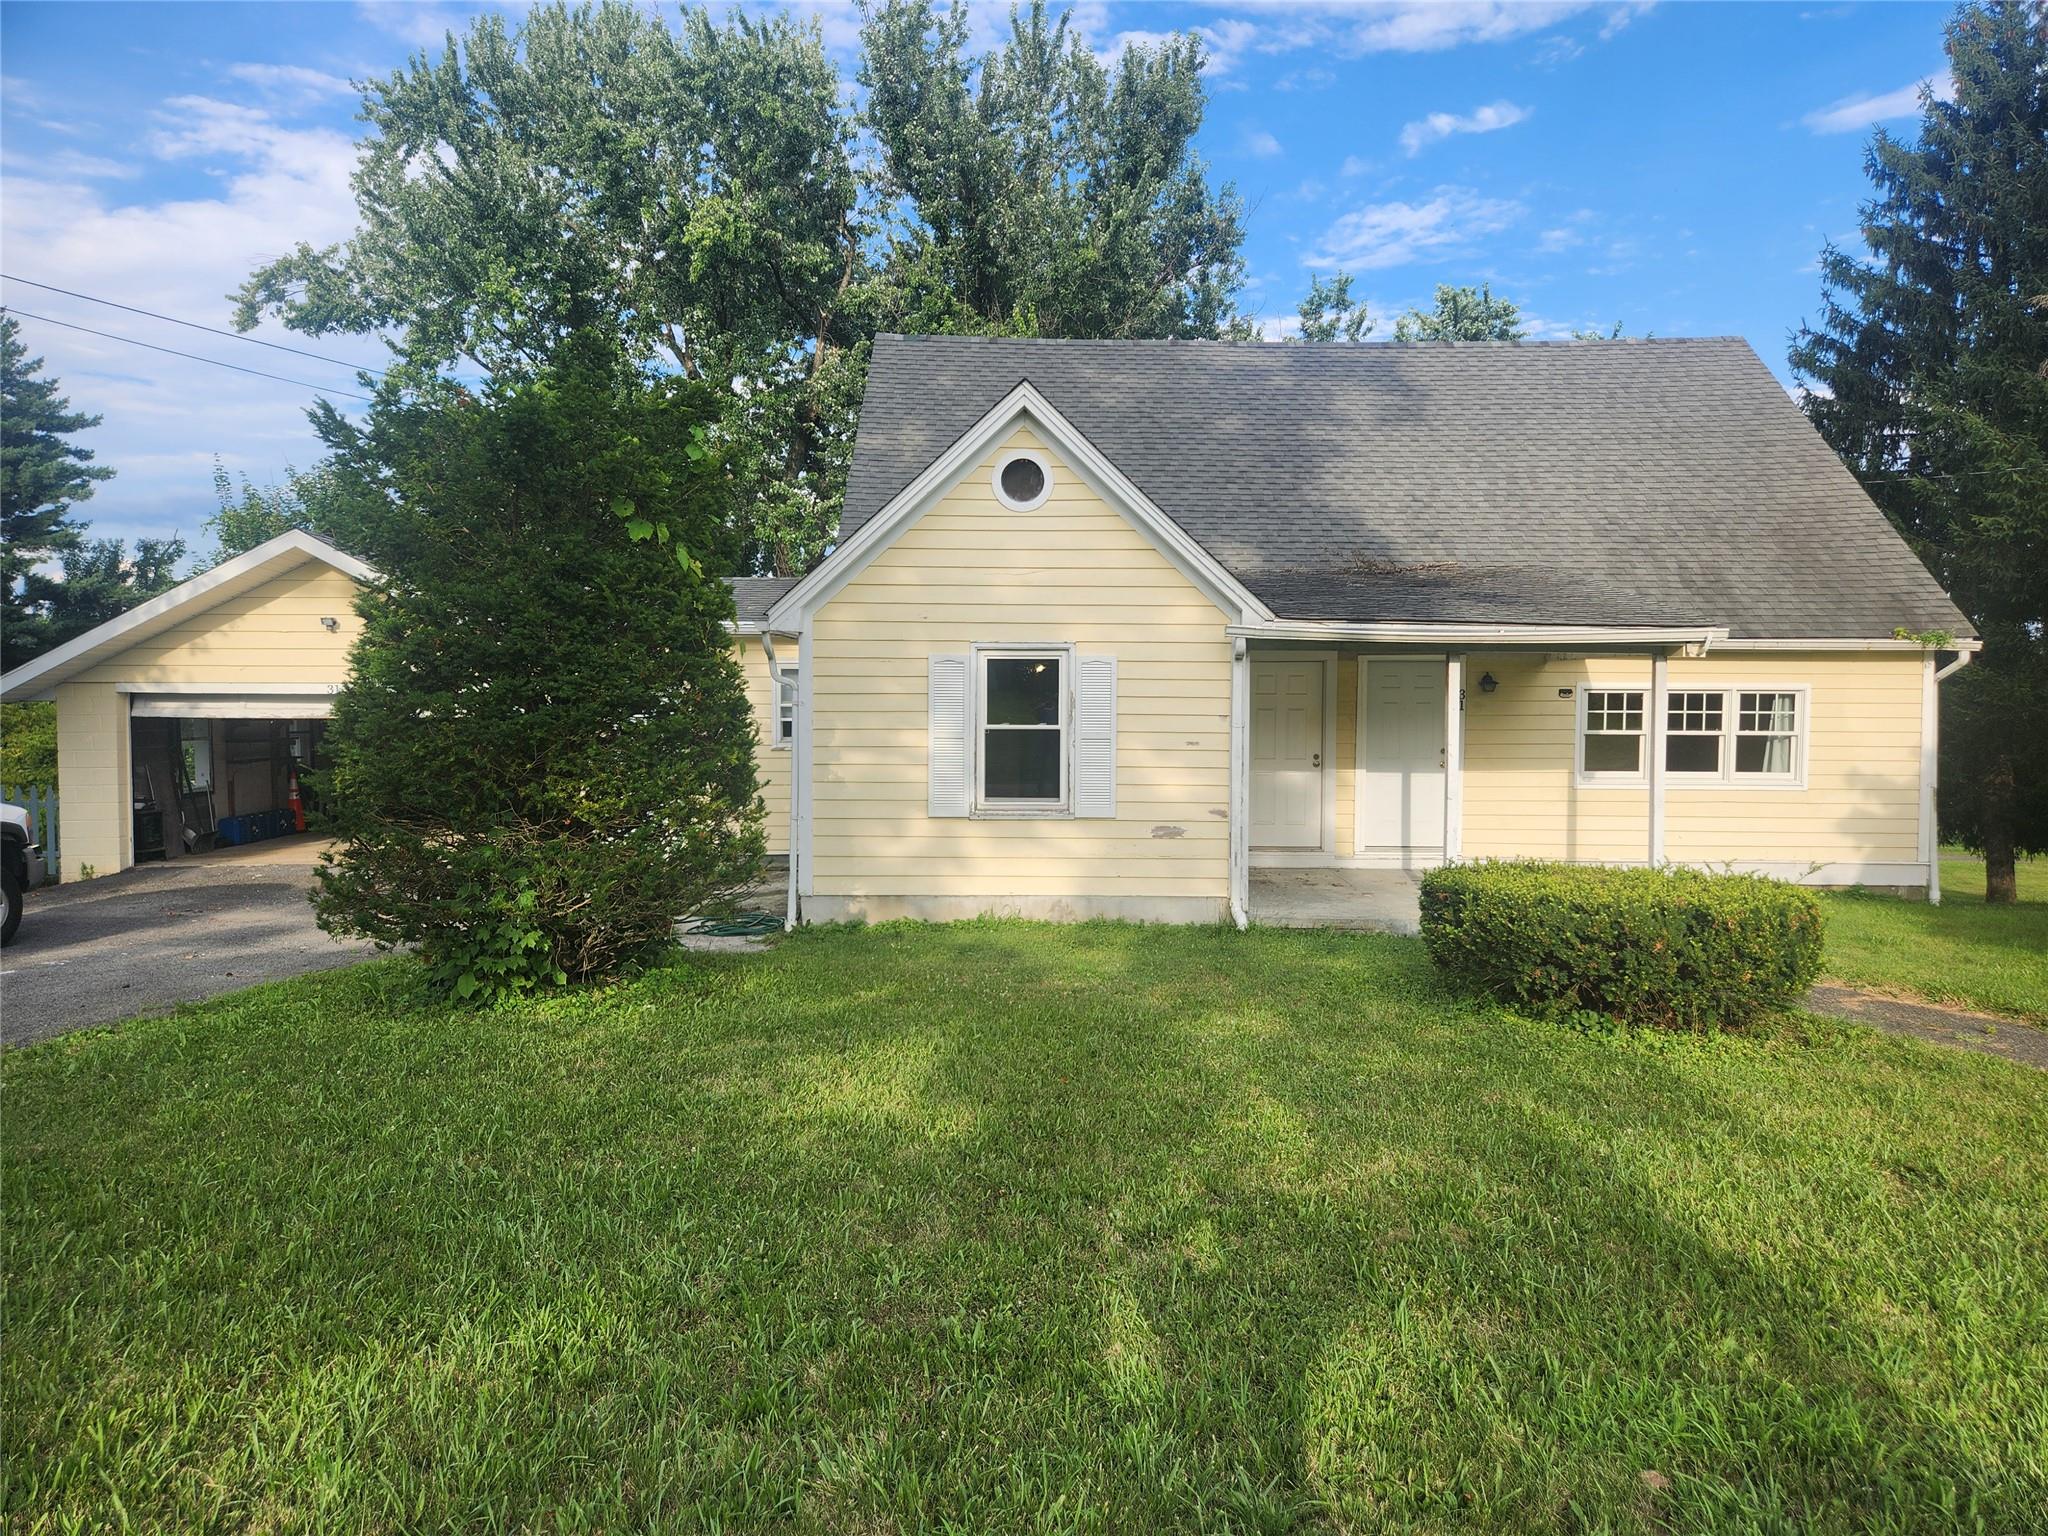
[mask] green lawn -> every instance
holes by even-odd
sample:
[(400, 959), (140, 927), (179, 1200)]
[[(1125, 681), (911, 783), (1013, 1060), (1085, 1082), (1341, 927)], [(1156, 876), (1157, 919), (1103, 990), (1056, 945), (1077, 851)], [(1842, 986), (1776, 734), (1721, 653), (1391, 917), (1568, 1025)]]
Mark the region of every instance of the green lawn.
[(2021, 860), (2018, 875), (2020, 901), (2012, 906), (1989, 907), (1985, 904), (1982, 860), (1952, 854), (1942, 860), (1943, 902), (1938, 908), (1889, 896), (1838, 893), (1824, 897), (1828, 935), (1827, 972), (1837, 980), (2048, 1022), (2048, 859)]
[(2003, 1062), (1830, 1025), (1762, 1040), (1613, 1042), (1486, 1015), (1443, 996), (1414, 941), (1330, 934), (990, 924), (806, 931), (766, 956), (667, 969), (620, 988), (481, 1015), (409, 1006), (398, 962), (309, 978), (0, 1059), (5, 1098), (4, 1518), (10, 1530), (1085, 1531), (2022, 1531), (2048, 1518), (2048, 1096), (2041, 1076)]

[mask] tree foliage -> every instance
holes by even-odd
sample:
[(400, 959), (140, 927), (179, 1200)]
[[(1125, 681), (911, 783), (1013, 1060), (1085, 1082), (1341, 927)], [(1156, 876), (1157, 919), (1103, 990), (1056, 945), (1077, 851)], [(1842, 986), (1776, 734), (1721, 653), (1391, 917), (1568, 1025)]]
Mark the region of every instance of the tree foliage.
[(963, 3), (942, 11), (930, 0), (892, 0), (867, 14), (859, 79), (867, 94), (866, 121), (882, 153), (876, 189), (885, 212), (883, 272), (893, 310), (916, 330), (1127, 338), (1216, 337), (1229, 319), (1243, 278), (1241, 206), (1232, 188), (1212, 189), (1193, 142), (1204, 116), (1203, 45), (1193, 34), (1126, 48), (1114, 70), (1105, 67), (1041, 0), (1013, 12), (1011, 34), (1000, 49), (978, 62), (967, 52), (968, 16)]
[(57, 737), (56, 706), (51, 700), (0, 704), (0, 785), (12, 790), (30, 787), (48, 789), (57, 785)]
[(330, 411), (321, 418), (356, 552), (386, 575), (358, 604), (365, 626), (326, 738), (334, 762), (322, 787), (327, 829), (344, 844), (321, 874), (317, 905), (323, 927), (415, 949), (438, 985), (470, 998), (613, 974), (664, 947), (677, 915), (707, 905), (749, 877), (762, 849), (750, 710), (725, 626), (734, 616), (729, 588), (717, 576), (732, 556), (722, 468), (703, 445), (714, 402), (707, 386), (672, 376), (651, 381), (615, 355), (612, 339), (584, 336), (558, 347), (554, 362), (475, 394), (447, 385), (382, 397), (362, 430)]
[(1441, 284), (1436, 287), (1434, 308), (1429, 311), (1411, 309), (1396, 320), (1395, 339), (1399, 341), (1520, 341), (1525, 335), (1518, 304), (1492, 295), (1489, 284), (1476, 287)]
[(29, 357), (15, 318), (0, 311), (0, 647), (5, 647), (0, 669), (13, 669), (56, 644), (47, 612), (54, 583), (37, 568), (79, 548), (83, 527), (70, 516), (72, 506), (92, 496), (97, 483), (112, 477), (113, 469), (93, 463), (94, 452), (68, 439), (100, 424), (102, 417), (72, 411), (56, 380), (43, 376), (44, 359)]
[(592, 326), (621, 336), (631, 356), (711, 386), (718, 407), (712, 431), (733, 487), (746, 564), (787, 573), (806, 569), (834, 537), (870, 338), (883, 328), (1132, 336), (1216, 335), (1241, 278), (1239, 209), (1233, 192), (1212, 190), (1191, 146), (1204, 109), (1196, 41), (1132, 48), (1108, 71), (1038, 5), (1016, 17), (1009, 44), (978, 63), (965, 54), (966, 13), (903, 0), (869, 11), (863, 30), (874, 155), (854, 156), (859, 121), (814, 23), (685, 9), (674, 26), (622, 0), (592, 6), (540, 5), (511, 26), (495, 14), (476, 19), (459, 41), (363, 88), (368, 127), (354, 181), (360, 228), (345, 245), (300, 248), (254, 272), (239, 295), (239, 325), (270, 315), (305, 333), (385, 331), (401, 359), (400, 382), (454, 369), (502, 380), (536, 375), (571, 334)]
[(1959, 9), (1946, 29), (1954, 100), (1923, 94), (1918, 139), (1904, 142), (1878, 130), (1865, 159), (1876, 193), (1863, 207), (1861, 225), (1872, 261), (1829, 245), (1821, 258), (1825, 294), (1819, 324), (1801, 329), (1792, 352), (1811, 419), (1955, 598), (1985, 642), (1977, 663), (1944, 684), (1941, 830), (1986, 852), (1989, 899), (2015, 899), (2014, 850), (2048, 848), (2048, 657), (2048, 206), (2048, 15), (2038, 5), (2002, 2)]
[(1340, 270), (1327, 279), (1319, 275), (1312, 276), (1310, 288), (1298, 307), (1300, 341), (1307, 342), (1360, 342), (1375, 329), (1364, 300), (1352, 301), (1352, 275)]
[(281, 483), (261, 487), (244, 476), (237, 482), (217, 458), (212, 472), (217, 511), (203, 524), (214, 542), (205, 562), (209, 566), (241, 554), (293, 529), (310, 532), (338, 543), (346, 544), (341, 488), (334, 468), (324, 464), (309, 472), (288, 468)]

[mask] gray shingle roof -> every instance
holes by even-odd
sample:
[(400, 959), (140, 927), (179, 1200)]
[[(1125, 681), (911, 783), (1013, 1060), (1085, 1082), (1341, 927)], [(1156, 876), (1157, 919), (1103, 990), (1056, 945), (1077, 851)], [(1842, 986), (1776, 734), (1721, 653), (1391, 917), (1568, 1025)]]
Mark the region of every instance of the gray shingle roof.
[(1343, 620), (1722, 625), (1745, 638), (1889, 638), (1895, 629), (1970, 631), (1953, 605), (1745, 342), (1738, 338), (1530, 344), (1302, 345), (882, 337), (875, 342), (840, 535), (850, 535), (1018, 384), (1026, 380), (1190, 535), (1282, 617)]
[(775, 602), (796, 583), (796, 578), (760, 577), (726, 578), (734, 593), (737, 620), (742, 623), (761, 623)]

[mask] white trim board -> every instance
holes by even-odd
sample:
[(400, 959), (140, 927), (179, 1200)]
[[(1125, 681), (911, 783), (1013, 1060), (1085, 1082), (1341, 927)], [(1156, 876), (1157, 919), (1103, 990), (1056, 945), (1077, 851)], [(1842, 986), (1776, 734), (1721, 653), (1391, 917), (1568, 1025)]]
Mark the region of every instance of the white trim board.
[(188, 609), (201, 610), (283, 574), (310, 560), (319, 561), (366, 585), (381, 579), (368, 564), (300, 530), (291, 530), (184, 582), (157, 597), (136, 606), (0, 678), (0, 699), (11, 701), (51, 696), (53, 689), (109, 652), (126, 648), (171, 625), (175, 617)]
[(1272, 612), (1157, 506), (1027, 381), (1016, 387), (839, 547), (775, 603), (764, 622), (779, 629), (800, 626), (951, 490), (1019, 425), (1027, 422), (1040, 431), (1067, 465), (1092, 490), (1126, 518), (1230, 619), (1271, 621)]

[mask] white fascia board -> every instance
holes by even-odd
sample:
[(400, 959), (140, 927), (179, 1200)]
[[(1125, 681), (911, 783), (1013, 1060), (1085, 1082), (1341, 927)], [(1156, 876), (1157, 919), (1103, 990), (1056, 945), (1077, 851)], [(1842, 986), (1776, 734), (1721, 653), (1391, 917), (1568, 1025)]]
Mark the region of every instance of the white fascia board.
[(1225, 613), (1244, 619), (1271, 620), (1271, 611), (1157, 506), (1027, 381), (1012, 391), (771, 608), (766, 623), (779, 631), (793, 631), (948, 491), (1023, 419), (1028, 418), (1043, 430), (1069, 466), (1105, 500), (1118, 509)]
[(1268, 623), (1229, 626), (1226, 632), (1234, 638), (1299, 641), (1308, 640), (1410, 644), (1425, 648), (1556, 647), (1619, 646), (1696, 646), (1704, 648), (1724, 643), (1727, 631), (1719, 628), (1595, 627), (1591, 626), (1454, 623), (1360, 623), (1278, 620)]
[(284, 698), (305, 697), (330, 697), (343, 691), (346, 685), (338, 683), (226, 684), (215, 682), (194, 683), (148, 682), (117, 682), (111, 686), (116, 694), (162, 696), (210, 696), (227, 694)]
[[(1720, 649), (1731, 651), (1901, 652), (1923, 651), (1930, 648), (1918, 640), (1897, 638), (1847, 639), (1725, 639), (1717, 643)], [(1983, 641), (1973, 638), (1961, 638), (1934, 649), (1949, 650), (1967, 654), (1982, 650)]]
[(117, 649), (129, 638), (190, 606), (230, 595), (227, 591), (293, 568), (310, 558), (322, 562), (367, 585), (379, 579), (377, 571), (358, 559), (299, 530), (289, 530), (121, 614), (0, 678), (0, 701), (48, 697), (51, 690), (108, 650)]

